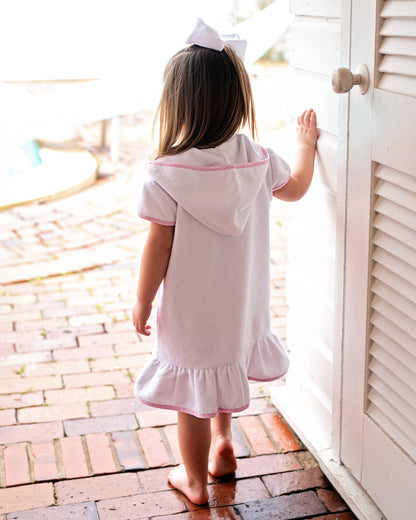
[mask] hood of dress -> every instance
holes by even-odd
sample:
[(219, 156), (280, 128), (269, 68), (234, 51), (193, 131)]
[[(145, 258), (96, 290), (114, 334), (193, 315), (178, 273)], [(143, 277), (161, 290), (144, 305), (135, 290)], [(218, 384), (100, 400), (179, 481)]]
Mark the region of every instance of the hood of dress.
[(269, 161), (268, 152), (244, 135), (237, 135), (228, 141), (215, 148), (207, 149), (192, 149), (176, 155), (161, 158), (148, 164), (148, 173), (178, 204), (197, 220), (215, 232), (226, 235), (238, 235), (243, 231), (250, 215), (253, 204), (265, 179)]

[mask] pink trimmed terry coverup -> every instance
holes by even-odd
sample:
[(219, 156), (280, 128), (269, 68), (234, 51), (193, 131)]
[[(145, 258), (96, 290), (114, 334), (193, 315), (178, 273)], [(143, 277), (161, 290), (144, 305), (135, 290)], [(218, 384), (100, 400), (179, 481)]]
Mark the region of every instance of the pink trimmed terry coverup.
[(148, 163), (148, 176), (144, 184), (139, 204), (139, 216), (162, 225), (176, 226), (171, 256), (166, 276), (158, 292), (156, 346), (153, 356), (137, 379), (135, 390), (138, 399), (148, 405), (187, 412), (198, 417), (212, 417), (221, 412), (241, 411), (249, 406), (249, 380), (268, 381), (280, 378), (287, 372), (289, 361), (286, 351), (279, 338), (271, 329), (270, 309), (269, 238), (269, 211), (273, 192), (286, 184), (290, 175), (288, 164), (270, 149), (264, 149), (244, 135), (238, 134), (222, 145), (211, 149), (194, 149)]

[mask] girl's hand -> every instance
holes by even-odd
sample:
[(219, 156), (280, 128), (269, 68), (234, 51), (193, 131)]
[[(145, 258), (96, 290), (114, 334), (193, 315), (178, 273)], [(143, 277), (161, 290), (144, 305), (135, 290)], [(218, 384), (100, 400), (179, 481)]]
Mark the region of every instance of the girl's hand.
[(145, 336), (149, 336), (151, 334), (150, 329), (151, 329), (150, 325), (146, 325), (150, 316), (152, 309), (152, 304), (146, 305), (136, 302), (132, 312), (132, 320), (137, 332)]
[(315, 112), (311, 109), (304, 111), (301, 116), (297, 117), (297, 142), (298, 146), (309, 146), (315, 149), (316, 145), (317, 137), (316, 120), (316, 116)]
[(297, 147), (294, 159), (294, 162), (289, 180), (283, 187), (273, 192), (273, 196), (281, 200), (288, 201), (296, 201), (302, 198), (308, 190), (311, 183), (313, 174), (316, 149), (316, 144), (318, 132), (316, 126), (316, 113), (311, 109), (305, 111), (297, 119)]

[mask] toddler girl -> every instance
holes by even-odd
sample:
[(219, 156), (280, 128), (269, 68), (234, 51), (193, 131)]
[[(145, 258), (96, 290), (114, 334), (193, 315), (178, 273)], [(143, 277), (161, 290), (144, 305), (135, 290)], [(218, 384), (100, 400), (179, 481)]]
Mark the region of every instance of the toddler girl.
[[(169, 476), (169, 482), (195, 503), (202, 504), (208, 501), (208, 470), (215, 478), (234, 472), (237, 466), (231, 440), (231, 413), (247, 409), (250, 400), (248, 380), (269, 381), (282, 377), (288, 369), (288, 357), (280, 339), (271, 329), (269, 305), (269, 209), (272, 197), (287, 201), (296, 201), (306, 193), (312, 179), (317, 133), (313, 110), (305, 111), (298, 119), (296, 160), (291, 173), (286, 162), (270, 149), (265, 149), (254, 141), (256, 133), (255, 115), (250, 82), (242, 61), (246, 43), (236, 37), (220, 37), (216, 31), (199, 20), (187, 43), (191, 44), (172, 57), (164, 73), (164, 87), (158, 110), (159, 142), (155, 160), (148, 163), (148, 177), (143, 188), (139, 205), (139, 216), (150, 221), (147, 239), (142, 253), (133, 323), (139, 334), (150, 335), (148, 321), (157, 291), (157, 340), (153, 358), (145, 367), (136, 383), (136, 396), (147, 405), (178, 411), (178, 438), (184, 465), (175, 468)], [(238, 131), (244, 126), (249, 126), (253, 140)]]

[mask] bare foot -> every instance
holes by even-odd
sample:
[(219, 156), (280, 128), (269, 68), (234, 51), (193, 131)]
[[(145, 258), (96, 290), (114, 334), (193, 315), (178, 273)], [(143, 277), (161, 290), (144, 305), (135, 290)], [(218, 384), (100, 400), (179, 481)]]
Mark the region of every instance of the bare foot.
[(209, 473), (215, 477), (221, 477), (227, 475), (236, 471), (237, 467), (237, 462), (234, 453), (234, 451), (231, 440), (222, 436), (218, 436), (212, 440), (212, 450), (211, 452), (212, 458), (209, 464)]
[(208, 496), (207, 484), (204, 486), (200, 486), (196, 484), (191, 484), (187, 475), (184, 465), (180, 465), (172, 470), (168, 476), (168, 481), (172, 486), (180, 491), (192, 502), (199, 505), (202, 505), (208, 502), (209, 494)]

